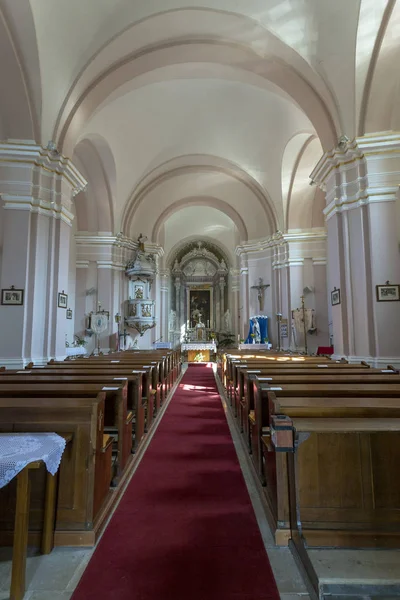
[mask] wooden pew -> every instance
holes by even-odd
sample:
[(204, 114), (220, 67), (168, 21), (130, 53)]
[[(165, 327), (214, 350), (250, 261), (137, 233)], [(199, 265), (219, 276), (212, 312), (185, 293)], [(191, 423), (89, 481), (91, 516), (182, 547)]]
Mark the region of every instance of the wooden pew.
[[(395, 406), (387, 397), (374, 402), (370, 398), (362, 400), (364, 416), (355, 416), (357, 406), (350, 408), (345, 400), (337, 411), (340, 417), (318, 417), (319, 408), (309, 406), (307, 417), (286, 417), (286, 431), (278, 430), (282, 417), (275, 417), (272, 425), (277, 427), (272, 440), (273, 451), (268, 454), (282, 457), (287, 473), (286, 489), (277, 502), (285, 502), (292, 539), (303, 561), (307, 563), (306, 548), (314, 546), (399, 548), (400, 538), (400, 483), (397, 475), (400, 456), (400, 419), (399, 400)], [(390, 416), (376, 416), (382, 408), (382, 413)], [(286, 449), (281, 445), (284, 433)], [(283, 493), (278, 483), (278, 495)], [(291, 435), (292, 447), (287, 443)]]
[(301, 397), (310, 398), (315, 397), (324, 399), (328, 406), (334, 404), (336, 398), (364, 397), (379, 398), (400, 398), (400, 381), (390, 384), (362, 384), (338, 383), (334, 385), (321, 383), (307, 384), (287, 384), (280, 386), (272, 386), (257, 379), (253, 384), (255, 409), (254, 415), (250, 414), (251, 433), (253, 461), (258, 474), (263, 481), (261, 437), (264, 429), (270, 425), (270, 415), (279, 414), (279, 408), (274, 408), (286, 397), (297, 397), (300, 411), (302, 403)]
[(20, 371), (12, 371), (8, 370), (4, 373), (0, 373), (0, 382), (16, 383), (20, 382), (22, 377), (24, 381), (29, 382), (33, 381), (45, 383), (50, 383), (54, 381), (70, 383), (100, 383), (104, 386), (114, 386), (127, 382), (127, 425), (131, 424), (134, 428), (131, 440), (129, 444), (129, 426), (124, 439), (124, 446), (123, 453), (124, 459), (121, 463), (125, 464), (131, 450), (135, 452), (144, 436), (145, 422), (145, 412), (142, 397), (142, 373), (138, 372), (134, 373), (130, 372), (117, 373), (113, 370), (102, 370), (101, 373), (79, 369), (75, 371), (72, 365), (68, 364), (68, 368), (60, 369), (35, 369)]
[(103, 374), (110, 375), (114, 375), (114, 377), (123, 377), (129, 374), (142, 376), (142, 403), (144, 404), (145, 418), (145, 431), (148, 431), (153, 421), (156, 393), (153, 389), (152, 385), (154, 366), (144, 367), (140, 365), (128, 363), (122, 365), (118, 363), (103, 364), (94, 359), (83, 363), (73, 361), (47, 365), (44, 367), (30, 367), (28, 370), (41, 372), (45, 370), (64, 372), (67, 374), (77, 374), (80, 372), (86, 375), (99, 375)]
[[(117, 428), (118, 433), (117, 454), (115, 466), (116, 471), (114, 484), (116, 484), (124, 469), (131, 452), (132, 430), (132, 422), (128, 419), (127, 406), (127, 382), (116, 382), (111, 386), (105, 386), (101, 383), (90, 384), (86, 383), (74, 383), (64, 382), (61, 386), (59, 382), (46, 383), (32, 379), (26, 380), (26, 376), (20, 375), (21, 379), (16, 383), (4, 382), (0, 375), (0, 397), (23, 397), (32, 398), (37, 397), (41, 398), (50, 397), (65, 398), (84, 397), (95, 398), (99, 392), (105, 392), (102, 431), (105, 435), (104, 426), (112, 426)], [(107, 483), (110, 487), (113, 476)], [(113, 439), (109, 436), (111, 444)]]
[(255, 369), (250, 369), (246, 367), (238, 367), (237, 372), (237, 389), (235, 399), (235, 412), (239, 421), (240, 428), (249, 444), (250, 440), (248, 422), (250, 411), (254, 410), (253, 384), (256, 379), (270, 385), (278, 385), (286, 383), (296, 384), (301, 383), (314, 383), (318, 382), (325, 383), (362, 383), (366, 382), (371, 383), (400, 383), (398, 372), (389, 369), (383, 370), (368, 368), (357, 369), (344, 364), (342, 369), (331, 368), (329, 366), (325, 369), (317, 370), (313, 368), (286, 369), (285, 367), (277, 368), (272, 367)]
[(328, 363), (324, 364), (316, 363), (304, 363), (300, 365), (281, 365), (278, 363), (268, 364), (256, 362), (254, 363), (236, 363), (232, 366), (231, 383), (231, 403), (235, 408), (235, 415), (238, 416), (240, 411), (240, 404), (245, 394), (244, 390), (246, 371), (260, 376), (273, 377), (278, 374), (289, 374), (298, 375), (303, 373), (306, 375), (315, 375), (321, 373), (330, 374), (334, 373), (341, 374), (345, 374), (350, 370), (355, 374), (363, 374), (371, 369), (367, 366), (361, 366), (345, 364)]
[(236, 372), (238, 367), (247, 367), (253, 369), (275, 367), (273, 368), (284, 367), (288, 369), (295, 369), (304, 368), (306, 364), (308, 368), (318, 368), (316, 369), (328, 368), (341, 369), (345, 364), (349, 368), (369, 368), (369, 365), (365, 364), (357, 365), (349, 365), (349, 363), (341, 361), (330, 361), (328, 358), (322, 361), (314, 359), (317, 357), (306, 357), (308, 360), (299, 361), (283, 362), (279, 360), (262, 360), (258, 359), (234, 360), (229, 360), (227, 363), (227, 373), (226, 377), (227, 381), (227, 389), (228, 397), (232, 405), (234, 400), (234, 396), (237, 385), (237, 379)]
[[(103, 440), (104, 432), (105, 391), (81, 397), (0, 397), (0, 432), (46, 431), (73, 436), (65, 451), (59, 473), (59, 486), (56, 521), (55, 545), (88, 546), (94, 545), (98, 526), (99, 514), (109, 492), (109, 483), (111, 475), (111, 447), (108, 440)], [(45, 469), (41, 467), (32, 476), (30, 527), (31, 533), (30, 544), (39, 545), (43, 518)], [(12, 482), (0, 492), (0, 539), (2, 545), (12, 545), (15, 499), (15, 486)]]
[[(293, 389), (292, 396), (280, 396), (281, 390), (271, 390), (271, 386), (255, 381), (255, 410), (252, 423), (252, 436), (253, 462), (261, 481), (265, 486), (265, 494), (272, 513), (276, 518), (277, 543), (283, 543), (288, 535), (289, 506), (288, 502), (287, 457), (282, 452), (270, 453), (270, 441), (273, 436), (270, 429), (272, 418), (283, 415), (306, 417), (311, 415), (328, 419), (341, 417), (352, 418), (368, 417), (372, 419), (382, 417), (400, 417), (400, 386), (396, 384), (363, 384), (340, 384), (329, 386), (325, 384), (292, 387), (302, 387), (299, 397)], [(304, 395), (305, 388), (308, 388), (309, 396)]]
[(67, 362), (73, 362), (74, 365), (85, 364), (97, 364), (124, 365), (130, 364), (139, 368), (152, 368), (152, 388), (157, 394), (156, 400), (157, 406), (154, 410), (158, 410), (160, 405), (163, 403), (170, 388), (169, 384), (170, 378), (167, 369), (167, 356), (162, 356), (158, 357), (151, 354), (147, 354), (142, 356), (137, 354), (133, 355), (127, 351), (123, 353), (115, 353), (111, 355), (102, 355), (94, 357), (76, 358), (70, 361), (50, 361), (49, 365), (56, 365), (60, 366)]

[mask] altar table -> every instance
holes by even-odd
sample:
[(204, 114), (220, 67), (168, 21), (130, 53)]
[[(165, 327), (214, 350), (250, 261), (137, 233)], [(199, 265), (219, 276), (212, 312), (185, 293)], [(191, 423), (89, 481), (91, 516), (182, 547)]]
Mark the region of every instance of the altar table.
[(11, 600), (22, 600), (25, 593), (25, 579), (27, 546), (28, 542), (30, 489), (29, 470), (39, 468), (44, 462), (48, 472), (46, 482), (45, 508), (41, 550), (44, 555), (50, 553), (53, 547), (56, 494), (56, 476), (66, 444), (66, 439), (54, 433), (1, 433), (0, 438), (0, 488), (8, 484), (13, 478), (17, 476), (17, 489), (11, 583), (10, 596)]
[[(215, 342), (206, 343), (195, 342), (191, 343), (183, 343), (181, 346), (181, 352), (188, 351), (188, 362), (210, 362), (210, 352), (216, 353), (217, 349)], [(202, 360), (199, 361), (195, 359), (198, 354), (202, 354)]]

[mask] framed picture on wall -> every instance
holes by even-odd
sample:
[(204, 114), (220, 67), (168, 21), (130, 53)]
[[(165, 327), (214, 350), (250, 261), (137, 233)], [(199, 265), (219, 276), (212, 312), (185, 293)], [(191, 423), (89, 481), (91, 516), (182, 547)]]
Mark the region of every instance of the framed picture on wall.
[(68, 297), (68, 295), (64, 293), (64, 290), (62, 293), (58, 293), (58, 307), (67, 309)]
[(1, 305), (8, 305), (13, 306), (23, 305), (23, 300), (24, 290), (20, 289), (15, 289), (12, 285), (10, 289), (1, 289)]
[(341, 302), (340, 293), (340, 289), (336, 289), (336, 288), (332, 291), (331, 292), (331, 304), (332, 306), (339, 305)]
[(376, 288), (377, 301), (379, 302), (383, 301), (387, 302), (388, 301), (400, 301), (400, 285), (392, 285), (387, 282), (385, 285), (377, 285)]
[(72, 309), (68, 308), (66, 311), (66, 318), (68, 319), (72, 319), (72, 313), (73, 315)]

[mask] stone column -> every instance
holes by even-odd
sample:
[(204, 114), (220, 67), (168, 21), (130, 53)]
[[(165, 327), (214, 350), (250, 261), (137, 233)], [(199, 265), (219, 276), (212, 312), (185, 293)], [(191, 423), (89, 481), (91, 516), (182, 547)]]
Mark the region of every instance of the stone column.
[(4, 205), (4, 232), (0, 279), (0, 288), (8, 289), (12, 286), (23, 291), (23, 305), (0, 306), (0, 355), (2, 364), (12, 367), (20, 367), (33, 360), (36, 364), (45, 363), (51, 358), (65, 358), (65, 339), (69, 329), (65, 308), (58, 305), (58, 294), (63, 292), (68, 296), (69, 269), (73, 214), (71, 210), (73, 196), (86, 186), (86, 182), (70, 161), (57, 153), (34, 144), (2, 143), (0, 147), (0, 167), (1, 195)]
[(400, 262), (396, 204), (400, 179), (400, 138), (398, 134), (377, 133), (357, 138), (351, 142), (346, 139), (340, 139), (338, 147), (325, 154), (310, 176), (326, 193), (326, 207), (325, 212), (328, 234), (328, 301), (333, 288), (340, 290), (340, 302), (331, 307), (335, 353), (337, 357), (345, 356), (352, 361), (365, 360), (376, 366), (385, 366), (389, 363), (400, 364), (400, 339), (396, 326), (400, 321), (400, 301), (382, 302), (377, 299), (377, 286), (389, 282), (395, 284), (400, 284)]

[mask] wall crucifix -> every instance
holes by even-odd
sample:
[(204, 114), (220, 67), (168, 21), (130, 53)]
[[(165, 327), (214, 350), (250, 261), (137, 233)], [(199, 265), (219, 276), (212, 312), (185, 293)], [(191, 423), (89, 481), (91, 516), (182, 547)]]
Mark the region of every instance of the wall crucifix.
[(266, 288), (270, 287), (270, 284), (263, 284), (263, 279), (259, 277), (259, 281), (258, 285), (251, 286), (251, 289), (256, 289), (257, 291), (259, 304), (260, 312), (264, 310), (264, 292)]

